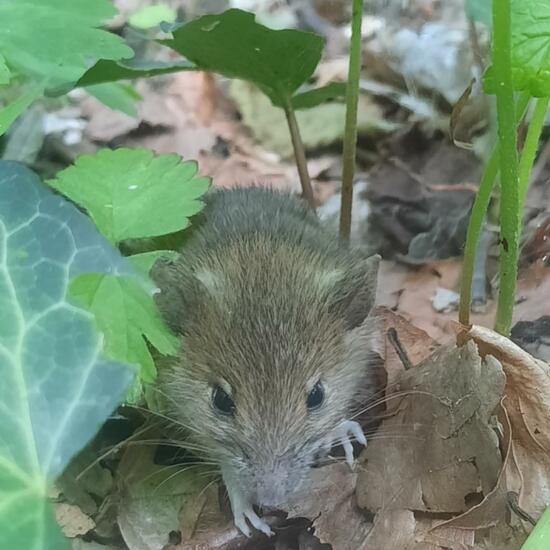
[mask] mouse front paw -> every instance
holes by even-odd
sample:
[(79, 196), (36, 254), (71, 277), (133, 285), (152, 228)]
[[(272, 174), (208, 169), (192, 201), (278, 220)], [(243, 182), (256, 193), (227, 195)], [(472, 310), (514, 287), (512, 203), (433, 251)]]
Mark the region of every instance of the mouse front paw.
[(254, 510), (251, 502), (242, 492), (236, 483), (232, 482), (230, 476), (224, 474), (224, 478), (230, 501), (235, 525), (245, 536), (250, 537), (252, 533), (250, 528), (249, 523), (257, 530), (269, 536), (274, 534), (267, 522), (258, 516)]
[(250, 537), (251, 533), (250, 527), (248, 526), (247, 519), (254, 528), (268, 536), (272, 536), (273, 532), (268, 524), (261, 518), (257, 515), (251, 506), (240, 510), (233, 510), (234, 518), (234, 522), (236, 526), (245, 536)]
[(354, 439), (364, 446), (367, 444), (367, 440), (359, 423), (355, 421), (344, 421), (333, 431), (331, 433), (327, 440), (326, 448), (328, 450), (337, 443), (342, 445), (345, 451), (346, 463), (351, 467), (354, 462), (354, 458), (352, 442)]

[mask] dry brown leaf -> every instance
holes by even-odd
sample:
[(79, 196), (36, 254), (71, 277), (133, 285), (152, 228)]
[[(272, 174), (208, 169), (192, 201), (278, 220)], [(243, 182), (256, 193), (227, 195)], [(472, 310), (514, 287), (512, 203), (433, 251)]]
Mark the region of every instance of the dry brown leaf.
[[(412, 543), (418, 536), (415, 518), (406, 512), (427, 514), (459, 514), (470, 508), (474, 501), (483, 499), (495, 486), (502, 466), (498, 438), (493, 426), (493, 414), (499, 403), (504, 387), (504, 374), (497, 360), (489, 356), (482, 361), (473, 342), (462, 348), (450, 347), (438, 349), (431, 357), (418, 366), (403, 373), (393, 391), (409, 393), (398, 403), (390, 404), (394, 414), (383, 422), (380, 430), (398, 436), (374, 440), (361, 455), (362, 467), (358, 476), (357, 496), (360, 506), (389, 519), (388, 511), (396, 511), (403, 524), (393, 524), (393, 530), (416, 534), (404, 548), (416, 548)], [(447, 540), (450, 532), (440, 530), (436, 535)], [(378, 549), (395, 548), (395, 545), (373, 546)], [(378, 529), (389, 529), (384, 522)]]
[(538, 517), (550, 503), (550, 365), (533, 357), (507, 338), (483, 327), (474, 326), (464, 336), (475, 341), (483, 353), (489, 353), (501, 360), (506, 376), (506, 400), (504, 404), (509, 415), (513, 439), (513, 462), (508, 469), (511, 484), (514, 480), (519, 486), (519, 506), (534, 517)]
[(303, 492), (295, 496), (288, 509), (289, 515), (303, 517), (313, 520), (315, 535), (322, 543), (330, 543), (334, 549), (343, 550), (356, 550), (365, 538), (371, 524), (357, 506), (354, 495), (356, 479), (357, 475), (351, 472), (347, 464), (337, 463), (313, 470), (308, 482), (307, 493)]
[[(399, 355), (396, 349), (396, 345), (400, 347), (405, 354), (407, 359), (412, 365), (416, 365), (429, 357), (438, 346), (437, 342), (430, 337), (427, 333), (408, 322), (404, 317), (395, 313), (389, 309), (384, 307), (379, 307), (376, 312), (384, 321), (385, 347), (385, 369), (388, 375), (387, 387), (391, 390), (394, 384), (404, 372), (407, 366)], [(397, 339), (397, 342), (393, 343), (390, 333), (392, 328)]]
[(55, 514), (57, 522), (60, 526), (65, 536), (69, 538), (73, 538), (79, 535), (84, 535), (95, 527), (95, 523), (88, 515), (84, 514), (78, 506), (66, 503), (58, 503), (55, 507)]
[[(130, 550), (156, 550), (169, 543), (169, 533), (181, 529), (185, 535), (192, 538), (198, 528), (203, 528), (205, 516), (211, 518), (213, 513), (219, 512), (219, 503), (213, 501), (209, 488), (213, 482), (199, 467), (188, 466), (184, 464), (168, 467), (155, 464), (153, 460), (157, 448), (151, 444), (127, 447), (117, 471), (117, 484), (120, 493), (117, 522), (125, 542)], [(221, 519), (222, 515), (216, 515), (214, 532), (209, 531), (209, 535), (213, 538), (220, 532), (225, 532), (224, 527), (228, 522)], [(232, 538), (238, 537), (236, 529), (231, 527)], [(202, 498), (204, 492), (208, 498)]]

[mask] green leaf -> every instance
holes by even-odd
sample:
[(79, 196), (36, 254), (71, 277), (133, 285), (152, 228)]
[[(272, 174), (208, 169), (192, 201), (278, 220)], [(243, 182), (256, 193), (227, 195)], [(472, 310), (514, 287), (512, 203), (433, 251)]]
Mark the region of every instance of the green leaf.
[(75, 278), (70, 284), (70, 295), (78, 303), (93, 313), (99, 328), (105, 338), (105, 349), (109, 357), (124, 363), (140, 365), (140, 379), (146, 383), (153, 383), (157, 373), (145, 338), (164, 355), (176, 354), (178, 347), (178, 340), (166, 328), (159, 314), (152, 296), (131, 278), (103, 274), (89, 273)]
[(292, 95), (313, 73), (321, 57), (324, 41), (320, 36), (312, 33), (293, 30), (272, 30), (256, 22), (254, 14), (235, 9), (231, 9), (221, 14), (204, 16), (190, 22), (174, 30), (172, 39), (159, 40), (163, 44), (169, 46), (204, 70), (216, 72), (231, 78), (237, 78), (253, 82), (268, 96), (275, 105), (283, 107), (287, 105)]
[(155, 263), (160, 257), (171, 258), (177, 257), (177, 252), (173, 250), (155, 250), (153, 251), (145, 252), (129, 256), (128, 259), (136, 269), (138, 271), (147, 277), (150, 271)]
[(104, 236), (114, 243), (127, 239), (158, 236), (179, 231), (188, 225), (188, 218), (201, 210), (204, 204), (198, 200), (207, 190), (209, 183), (208, 177), (197, 177), (197, 164), (193, 161), (181, 162), (181, 158), (174, 154), (154, 156), (153, 152), (143, 149), (122, 149), (114, 150), (104, 149), (93, 155), (80, 156), (74, 165), (60, 172), (55, 179), (47, 183), (86, 209)]
[(5, 147), (2, 156), (2, 160), (11, 160), (20, 162), (27, 165), (31, 165), (35, 162), (42, 147), (45, 139), (43, 122), (45, 111), (43, 107), (40, 103), (35, 103), (20, 116), (11, 127), (6, 139)]
[(492, 0), (465, 0), (465, 9), (467, 16), (474, 20), (483, 24), (489, 28), (492, 28)]
[[(186, 60), (176, 60), (172, 62), (167, 62), (144, 60), (132, 60), (125, 62), (119, 61), (100, 60), (84, 74), (77, 83), (77, 86), (87, 86), (107, 82), (111, 82), (121, 80), (130, 80), (140, 78), (144, 78), (177, 72), (184, 70), (196, 70), (198, 67)], [(64, 93), (68, 90), (59, 89), (57, 93)]]
[(141, 95), (131, 86), (132, 85), (116, 82), (105, 83), (88, 86), (85, 89), (86, 91), (111, 109), (120, 111), (130, 116), (137, 117), (137, 111), (136, 102), (142, 99)]
[(164, 21), (171, 23), (176, 20), (176, 11), (164, 4), (158, 4), (156, 5), (146, 6), (132, 14), (129, 18), (128, 21), (131, 26), (141, 29), (149, 29), (157, 26)]
[(39, 80), (47, 79), (47, 87), (54, 87), (64, 83), (77, 81), (87, 68), (91, 59), (116, 59), (132, 57), (134, 52), (116, 35), (97, 28), (105, 21), (115, 15), (116, 11), (108, 0), (1, 0), (0, 5), (0, 50), (11, 67), (15, 68), (23, 74)]
[(312, 108), (324, 103), (338, 99), (342, 99), (345, 98), (346, 90), (346, 84), (339, 82), (333, 82), (321, 87), (292, 96), (292, 105), (296, 110)]
[[(545, 97), (550, 96), (550, 2), (542, 0), (512, 0), (511, 10), (512, 24), (512, 58), (513, 86), (516, 91), (528, 91), (533, 97)], [(484, 76), (484, 88), (486, 93), (494, 94), (497, 88), (494, 76), (493, 67), (490, 66)]]
[(67, 302), (65, 297), (70, 278), (86, 271), (132, 273), (127, 260), (98, 233), (89, 219), (70, 203), (48, 190), (30, 170), (15, 162), (0, 160), (0, 381), (0, 548), (48, 550), (65, 548), (64, 543), (46, 500), (49, 485), (62, 471), (70, 460), (90, 439), (119, 402), (132, 379), (133, 371), (127, 366), (104, 359), (102, 351), (102, 340), (89, 313)]
[(4, 107), (0, 111), (0, 136), (4, 134), (15, 120), (39, 97), (42, 95), (44, 86), (43, 84), (37, 84), (30, 88), (17, 99)]
[(5, 85), (9, 83), (11, 77), (9, 69), (6, 64), (5, 59), (0, 53), (0, 85)]

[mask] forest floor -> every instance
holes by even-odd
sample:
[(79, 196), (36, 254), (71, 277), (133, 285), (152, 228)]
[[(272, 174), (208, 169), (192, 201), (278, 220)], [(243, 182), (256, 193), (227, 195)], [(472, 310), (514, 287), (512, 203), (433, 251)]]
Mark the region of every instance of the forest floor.
[[(493, 341), (493, 334), (476, 333), (463, 349), (453, 345), (465, 329), (457, 324), (461, 255), (470, 209), (492, 138), (492, 102), (475, 89), (460, 111), (453, 109), (472, 79), (479, 76), (488, 59), (487, 34), (482, 26), (469, 23), (460, 1), (413, 0), (406, 2), (372, 2), (365, 18), (352, 243), (383, 255), (377, 299), (386, 328), (386, 403), (382, 418), (353, 473), (338, 460), (314, 471), (312, 484), (298, 502), (274, 520), (277, 536), (246, 540), (235, 530), (217, 482), (200, 475), (169, 447), (158, 445), (142, 410), (125, 406), (108, 422), (93, 444), (76, 459), (58, 485), (57, 517), (77, 550), (233, 549), (357, 550), (471, 548), (518, 549), (530, 528), (530, 516), (539, 517), (550, 492), (548, 449), (536, 436), (541, 425), (550, 426), (550, 385), (544, 365), (550, 360), (550, 143), (545, 133), (527, 199), (512, 341)], [(299, 182), (284, 116), (252, 85), (194, 71), (137, 82), (136, 116), (112, 110), (84, 92), (73, 92), (69, 102), (52, 107), (34, 106), (18, 124), (28, 143), (34, 143), (34, 165), (42, 174), (51, 175), (81, 155), (105, 147), (144, 147), (198, 161), (200, 174), (211, 176), (214, 186), (263, 185), (299, 192)], [(229, 6), (253, 10), (268, 25), (313, 29), (327, 37), (326, 52), (314, 78), (319, 85), (347, 78), (348, 1), (289, 2), (270, 1), (197, 2), (165, 1), (192, 16)], [(335, 101), (298, 114), (320, 217), (336, 229), (339, 198), (344, 105)], [(473, 324), (493, 327), (497, 278), (498, 229), (489, 216), (475, 278)], [(121, 14), (113, 24), (139, 51), (140, 35), (127, 24), (129, 15), (151, 2), (141, 0), (117, 0)], [(540, 389), (534, 402), (521, 396), (526, 384)]]

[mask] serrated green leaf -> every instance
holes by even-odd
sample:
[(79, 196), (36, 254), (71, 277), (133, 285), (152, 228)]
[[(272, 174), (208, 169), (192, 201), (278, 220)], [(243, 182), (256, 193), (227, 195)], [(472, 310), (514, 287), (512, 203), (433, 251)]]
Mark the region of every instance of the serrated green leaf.
[(146, 6), (132, 14), (129, 18), (128, 21), (131, 26), (141, 29), (149, 29), (159, 25), (161, 22), (165, 21), (170, 23), (175, 21), (177, 15), (175, 10), (164, 4), (158, 4), (156, 5)]
[[(519, 91), (528, 91), (533, 97), (545, 97), (550, 96), (550, 3), (545, 0), (512, 0), (511, 8), (512, 26), (512, 71), (514, 90)], [(484, 90), (490, 94), (494, 94), (497, 87), (491, 65), (484, 75)]]
[(15, 162), (0, 161), (0, 320), (0, 481), (0, 548), (45, 550), (62, 549), (65, 545), (46, 501), (48, 486), (61, 472), (75, 453), (86, 444), (123, 396), (133, 376), (132, 368), (104, 359), (102, 351), (102, 339), (95, 329), (93, 319), (88, 312), (69, 303), (65, 297), (70, 278), (85, 271), (133, 273), (127, 261), (98, 233), (89, 219), (63, 198), (50, 192), (30, 170)]
[(141, 149), (122, 149), (114, 150), (104, 149), (93, 155), (80, 156), (74, 165), (60, 172), (56, 179), (47, 183), (86, 209), (103, 235), (113, 242), (119, 242), (123, 240), (164, 235), (178, 231), (187, 226), (189, 217), (200, 211), (204, 205), (199, 199), (207, 190), (209, 183), (207, 178), (197, 176), (197, 164), (193, 161), (181, 162), (181, 158), (174, 154), (155, 156), (152, 151)]
[(175, 354), (178, 348), (178, 340), (168, 330), (161, 319), (152, 296), (131, 278), (117, 277), (112, 275), (88, 273), (75, 278), (70, 284), (70, 294), (76, 302), (93, 313), (99, 328), (105, 338), (105, 350), (108, 355), (118, 361), (140, 366), (140, 378), (145, 383), (153, 383), (157, 374), (152, 357), (144, 337), (164, 355)]
[(313, 33), (291, 30), (272, 30), (256, 22), (254, 14), (236, 9), (231, 9), (221, 14), (203, 16), (173, 30), (173, 38), (158, 41), (173, 49), (194, 63), (200, 68), (222, 74), (231, 78), (238, 78), (253, 82), (268, 96), (275, 105), (282, 107), (286, 106), (294, 92), (312, 75), (320, 59), (324, 43), (324, 39)]
[(36, 99), (42, 95), (44, 87), (43, 83), (39, 83), (30, 88), (18, 98), (1, 109), (0, 110), (0, 137), (8, 130), (11, 125)]
[(306, 109), (312, 108), (324, 103), (338, 99), (345, 98), (346, 90), (346, 84), (339, 82), (332, 82), (322, 87), (310, 90), (293, 96), (292, 99), (292, 105), (295, 110)]
[(148, 276), (150, 271), (157, 260), (162, 257), (169, 258), (173, 258), (177, 257), (177, 252), (173, 250), (155, 250), (153, 251), (145, 252), (128, 256), (128, 259), (137, 270), (144, 275)]
[[(176, 60), (171, 62), (167, 62), (144, 60), (117, 61), (100, 60), (84, 74), (77, 83), (77, 86), (87, 86), (107, 82), (111, 82), (121, 80), (130, 80), (140, 78), (144, 78), (177, 72), (184, 70), (197, 70), (197, 66), (186, 60)], [(65, 93), (67, 90), (60, 89), (57, 93)]]
[(141, 95), (135, 91), (131, 85), (118, 82), (111, 82), (87, 86), (85, 90), (109, 108), (120, 111), (130, 116), (137, 117), (137, 111), (136, 102), (142, 99)]
[(118, 36), (98, 28), (108, 19), (115, 15), (116, 11), (108, 0), (1, 0), (0, 5), (0, 50), (9, 64), (23, 74), (40, 80), (47, 79), (47, 87), (54, 87), (64, 83), (77, 81), (87, 68), (91, 59), (117, 59), (133, 57), (134, 53)]
[(0, 85), (5, 85), (9, 83), (11, 77), (9, 69), (6, 64), (5, 59), (0, 53)]

